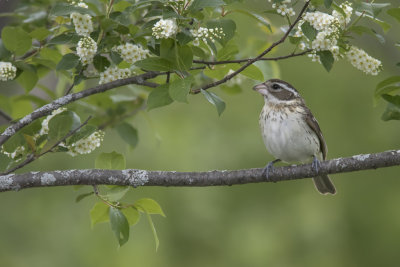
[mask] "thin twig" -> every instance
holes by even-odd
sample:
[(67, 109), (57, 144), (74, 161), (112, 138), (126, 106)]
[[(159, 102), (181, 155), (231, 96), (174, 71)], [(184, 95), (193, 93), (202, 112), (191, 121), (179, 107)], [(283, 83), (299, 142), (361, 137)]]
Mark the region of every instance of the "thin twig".
[(61, 143), (65, 141), (66, 139), (74, 134), (85, 125), (86, 125), (91, 118), (91, 116), (89, 116), (80, 126), (72, 130), (66, 134), (63, 138), (59, 140), (48, 149), (40, 154), (36, 155), (33, 153), (28, 155), (26, 159), (22, 162), (14, 167), (2, 173), (0, 173), (0, 175), (6, 175), (26, 166), (27, 165), (41, 157), (46, 154), (50, 152), (55, 148)]
[[(193, 60), (193, 63), (203, 64), (210, 65), (229, 64), (232, 63), (240, 63), (247, 62), (254, 59), (255, 58), (248, 58), (246, 59), (231, 60), (217, 61), (209, 61), (197, 60)], [(300, 56), (307, 54), (313, 50), (310, 49), (308, 50), (306, 50), (300, 53), (292, 53), (288, 55), (284, 56), (275, 57), (267, 58), (260, 58), (255, 61), (276, 61), (290, 58)]]

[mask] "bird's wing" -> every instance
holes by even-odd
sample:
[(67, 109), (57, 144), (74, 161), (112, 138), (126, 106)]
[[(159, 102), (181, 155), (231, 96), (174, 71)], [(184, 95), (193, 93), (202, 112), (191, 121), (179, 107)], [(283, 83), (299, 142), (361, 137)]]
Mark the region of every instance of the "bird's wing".
[(318, 137), (320, 144), (320, 149), (322, 153), (323, 157), (323, 160), (325, 160), (327, 152), (327, 147), (326, 143), (322, 134), (322, 132), (317, 121), (309, 109), (307, 109), (306, 112), (305, 116), (305, 120), (310, 128), (315, 132)]

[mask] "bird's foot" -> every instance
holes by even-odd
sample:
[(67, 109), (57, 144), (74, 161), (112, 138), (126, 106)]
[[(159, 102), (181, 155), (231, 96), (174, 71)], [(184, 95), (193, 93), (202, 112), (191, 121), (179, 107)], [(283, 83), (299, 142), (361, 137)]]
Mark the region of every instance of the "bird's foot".
[(321, 164), (319, 160), (318, 160), (316, 156), (315, 155), (312, 163), (312, 167), (318, 174)]
[(280, 161), (280, 159), (276, 159), (276, 160), (269, 162), (263, 170), (263, 175), (266, 179), (267, 181), (272, 182), (277, 182), (273, 179), (270, 179), (269, 176), (270, 173), (273, 169), (273, 164)]

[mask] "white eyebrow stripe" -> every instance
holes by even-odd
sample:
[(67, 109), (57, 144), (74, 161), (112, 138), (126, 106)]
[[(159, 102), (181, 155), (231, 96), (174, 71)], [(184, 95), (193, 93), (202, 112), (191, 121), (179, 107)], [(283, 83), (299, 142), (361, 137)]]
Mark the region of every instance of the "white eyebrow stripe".
[(296, 96), (298, 96), (298, 93), (292, 88), (283, 83), (279, 83), (280, 86), (286, 90), (291, 92)]

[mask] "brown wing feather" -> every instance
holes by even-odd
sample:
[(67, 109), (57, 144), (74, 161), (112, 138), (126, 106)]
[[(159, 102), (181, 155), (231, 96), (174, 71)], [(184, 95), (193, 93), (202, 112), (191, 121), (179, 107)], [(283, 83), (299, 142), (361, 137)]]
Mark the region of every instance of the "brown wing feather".
[(322, 132), (317, 121), (309, 109), (307, 108), (306, 110), (305, 119), (309, 127), (315, 132), (318, 137), (320, 144), (320, 149), (322, 153), (324, 161), (326, 158), (327, 150), (327, 146), (323, 137)]

